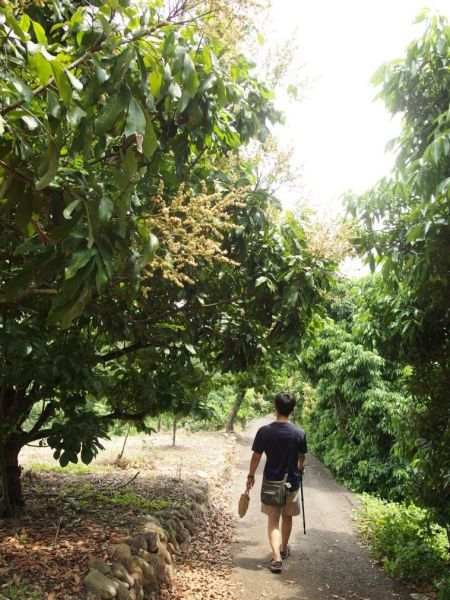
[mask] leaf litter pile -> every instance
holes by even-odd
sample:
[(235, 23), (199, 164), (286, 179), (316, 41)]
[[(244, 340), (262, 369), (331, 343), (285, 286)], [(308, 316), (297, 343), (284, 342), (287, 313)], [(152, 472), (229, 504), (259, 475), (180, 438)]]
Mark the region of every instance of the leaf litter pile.
[[(56, 471), (26, 470), (23, 477), (23, 487), (27, 510), (19, 519), (0, 522), (0, 595), (12, 600), (83, 600), (86, 594), (82, 579), (87, 573), (87, 563), (90, 558), (110, 559), (109, 546), (137, 530), (141, 514), (154, 513), (167, 507), (180, 505), (188, 499), (183, 479), (195, 473), (193, 465), (198, 465), (198, 446), (205, 446), (205, 436), (209, 436), (207, 447), (212, 453), (211, 465), (202, 464), (202, 476), (207, 477), (224, 473), (233, 442), (218, 435), (211, 445), (211, 434), (198, 433), (184, 440), (182, 447), (173, 449), (163, 443), (156, 449), (163, 454), (161, 461), (126, 460), (115, 466), (80, 474)], [(169, 588), (162, 590), (158, 598), (162, 600), (209, 600), (234, 598), (229, 579), (233, 530), (233, 518), (230, 508), (228, 491), (223, 489), (223, 477), (218, 490), (210, 479), (211, 502), (203, 521), (196, 531), (189, 545), (175, 557), (176, 564), (175, 579)], [(190, 454), (197, 455), (197, 462), (190, 460)], [(139, 468), (139, 476), (130, 481), (137, 472), (134, 468)], [(184, 463), (182, 473), (180, 467), (180, 455)]]

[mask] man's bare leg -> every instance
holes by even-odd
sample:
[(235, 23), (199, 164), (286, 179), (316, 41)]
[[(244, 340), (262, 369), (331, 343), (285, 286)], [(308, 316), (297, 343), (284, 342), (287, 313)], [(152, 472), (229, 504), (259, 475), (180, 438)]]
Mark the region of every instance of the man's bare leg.
[(286, 550), (292, 529), (292, 516), (282, 515), (281, 534), (282, 539), (281, 544), (281, 550), (284, 551)]
[(273, 559), (276, 561), (281, 561), (280, 549), (281, 539), (281, 535), (279, 527), (279, 516), (268, 515), (268, 532), (269, 540), (271, 547), (273, 555)]

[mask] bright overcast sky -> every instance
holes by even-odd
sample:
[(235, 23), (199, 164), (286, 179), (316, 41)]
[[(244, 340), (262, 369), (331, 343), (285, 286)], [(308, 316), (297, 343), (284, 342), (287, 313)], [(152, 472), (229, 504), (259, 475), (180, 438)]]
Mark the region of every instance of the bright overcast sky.
[[(287, 38), (295, 28), (298, 32), (298, 60), (305, 65), (302, 69), (312, 82), (302, 102), (284, 107), (288, 123), (284, 135), (292, 139), (294, 147), (294, 162), (301, 170), (308, 193), (309, 203), (320, 214), (329, 216), (343, 212), (338, 197), (349, 188), (361, 193), (388, 171), (394, 159), (383, 152), (387, 141), (396, 135), (398, 129), (385, 110), (382, 101), (372, 102), (376, 92), (370, 83), (371, 76), (383, 62), (404, 56), (404, 48), (423, 31), (423, 24), (412, 25), (417, 13), (425, 6), (437, 9), (449, 17), (450, 1), (444, 0), (273, 0), (270, 27), (275, 29), (275, 36), (266, 37), (267, 44)], [(284, 194), (283, 202), (287, 209), (296, 201), (291, 195)]]

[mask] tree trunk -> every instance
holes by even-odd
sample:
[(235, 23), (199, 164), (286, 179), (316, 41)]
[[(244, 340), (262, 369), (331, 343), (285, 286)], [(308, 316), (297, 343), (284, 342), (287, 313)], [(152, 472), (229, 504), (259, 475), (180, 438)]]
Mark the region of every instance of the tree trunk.
[(227, 419), (226, 430), (229, 433), (234, 431), (234, 422), (241, 406), (243, 400), (245, 396), (246, 390), (245, 388), (240, 388), (237, 393), (236, 397), (230, 412)]
[(116, 461), (120, 461), (123, 457), (127, 441), (129, 436), (131, 425), (129, 422), (126, 434), (121, 451), (117, 457)]
[(9, 517), (14, 517), (23, 512), (24, 502), (21, 483), (21, 468), (18, 463), (18, 457), (21, 447), (20, 445), (4, 442), (0, 444), (0, 464), (1, 478), (2, 494), (0, 498), (0, 516)]
[(175, 447), (176, 443), (176, 438), (177, 424), (179, 417), (176, 415), (174, 415), (173, 422), (173, 432), (172, 443), (172, 447)]
[(161, 417), (159, 414), (157, 421), (157, 432), (159, 433), (161, 430)]

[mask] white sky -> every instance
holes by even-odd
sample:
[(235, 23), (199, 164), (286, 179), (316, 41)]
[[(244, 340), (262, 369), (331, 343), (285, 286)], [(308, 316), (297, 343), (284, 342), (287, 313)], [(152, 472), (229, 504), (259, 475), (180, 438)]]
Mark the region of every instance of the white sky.
[[(423, 32), (423, 24), (413, 25), (416, 15), (424, 6), (435, 8), (450, 17), (450, 0), (273, 0), (269, 27), (274, 30), (274, 35), (266, 36), (266, 44), (285, 39), (297, 28), (299, 48), (297, 59), (300, 71), (313, 80), (310, 88), (306, 90), (307, 98), (298, 103), (283, 106), (288, 122), (282, 137), (294, 141), (294, 163), (301, 171), (303, 180), (308, 192), (309, 204), (322, 216), (332, 216), (342, 212), (339, 196), (349, 188), (361, 193), (389, 171), (394, 159), (384, 152), (386, 142), (397, 134), (398, 126), (392, 122), (381, 101), (372, 102), (376, 92), (370, 83), (371, 76), (383, 62), (404, 56), (406, 46)], [(281, 199), (288, 209), (297, 199), (286, 192)]]

